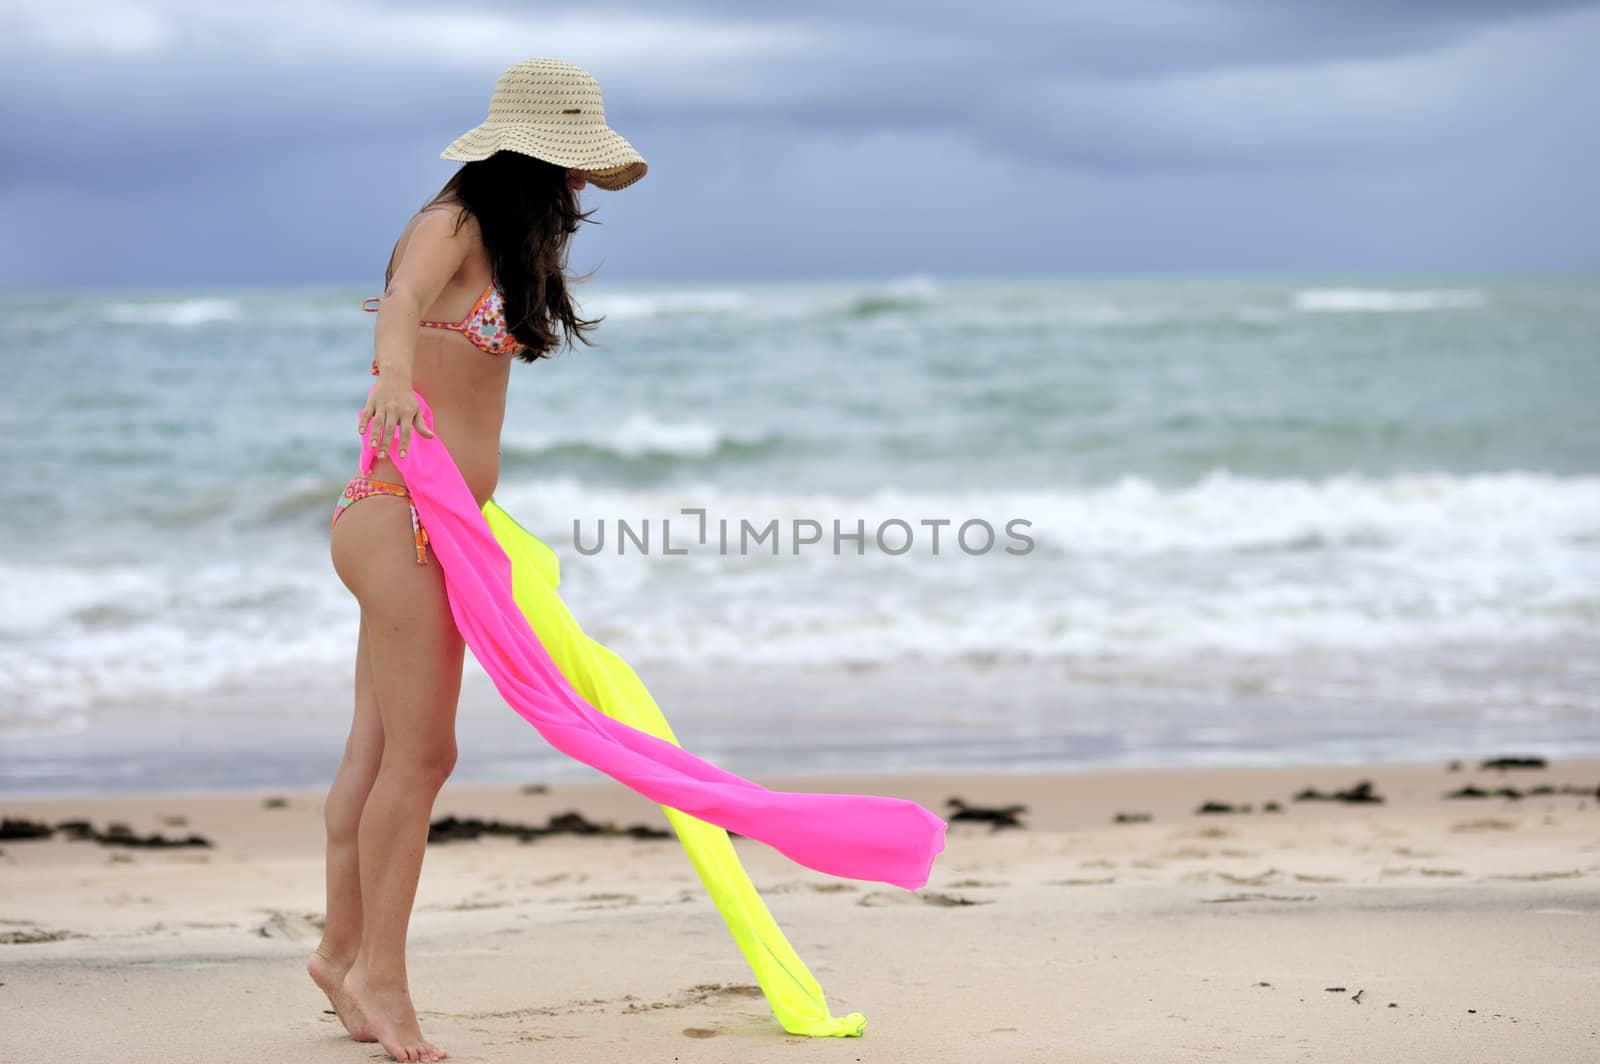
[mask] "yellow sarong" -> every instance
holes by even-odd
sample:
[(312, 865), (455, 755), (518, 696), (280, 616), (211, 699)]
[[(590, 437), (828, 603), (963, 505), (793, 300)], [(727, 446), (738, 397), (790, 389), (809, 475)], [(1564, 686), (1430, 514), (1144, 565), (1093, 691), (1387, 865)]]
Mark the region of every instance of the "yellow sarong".
[[(789, 944), (742, 867), (726, 830), (672, 808), (662, 806), (690, 861), (756, 977), (777, 1020), (788, 1033), (809, 1036), (860, 1036), (867, 1018), (858, 1011), (837, 1018), (830, 1013), (822, 989)], [(611, 650), (586, 635), (558, 596), (559, 561), (551, 548), (519, 525), (492, 498), (482, 509), (491, 531), (512, 563), (514, 600), (551, 658), (575, 690), (604, 715), (679, 746), (661, 710), (631, 667)]]

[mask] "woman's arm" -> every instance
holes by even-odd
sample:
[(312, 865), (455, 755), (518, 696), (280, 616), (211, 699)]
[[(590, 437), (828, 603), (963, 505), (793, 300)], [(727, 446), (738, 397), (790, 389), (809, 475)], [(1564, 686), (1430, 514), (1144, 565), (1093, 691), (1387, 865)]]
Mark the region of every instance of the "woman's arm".
[(405, 456), (413, 426), (426, 436), (434, 435), (425, 427), (413, 390), (413, 368), (419, 325), (425, 308), (432, 305), (463, 263), (476, 235), (475, 220), (469, 218), (457, 232), (454, 221), (455, 209), (425, 210), (408, 237), (381, 300), (375, 330), (375, 357), (380, 374), (358, 421), (358, 433), (365, 436), (370, 421), (375, 423), (379, 458), (385, 456), (396, 429), (400, 430), (399, 454)]

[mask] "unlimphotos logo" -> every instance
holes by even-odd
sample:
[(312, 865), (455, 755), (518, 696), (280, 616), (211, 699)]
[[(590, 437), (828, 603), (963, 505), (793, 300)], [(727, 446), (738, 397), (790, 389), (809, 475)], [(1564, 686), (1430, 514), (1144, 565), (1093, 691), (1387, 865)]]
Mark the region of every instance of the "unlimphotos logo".
[[(995, 526), (983, 518), (969, 518), (958, 524), (949, 518), (883, 519), (869, 533), (865, 519), (855, 519), (852, 527), (838, 519), (832, 520), (830, 533), (821, 521), (808, 518), (772, 519), (760, 524), (743, 517), (732, 523), (728, 518), (709, 519), (706, 508), (683, 508), (680, 513), (697, 519), (695, 530), (674, 545), (671, 518), (659, 520), (659, 554), (688, 555), (692, 546), (715, 549), (716, 553), (746, 555), (765, 551), (777, 557), (787, 542), (789, 554), (799, 555), (803, 549), (830, 549), (834, 555), (844, 554), (846, 542), (853, 545), (856, 555), (865, 555), (869, 538), (881, 554), (903, 556), (918, 548), (932, 556), (939, 556), (952, 541), (964, 555), (983, 555), (995, 550), (1001, 541)], [(651, 518), (634, 521), (614, 519), (614, 550), (620, 557), (630, 551), (647, 556), (656, 551)], [(1010, 555), (1028, 555), (1036, 545), (1033, 537), (1023, 530), (1032, 528), (1031, 520), (1011, 517), (1002, 526), (1009, 543), (999, 549)], [(586, 542), (580, 518), (573, 521), (573, 546), (581, 555), (592, 556), (607, 550), (608, 521), (599, 518), (591, 540)]]

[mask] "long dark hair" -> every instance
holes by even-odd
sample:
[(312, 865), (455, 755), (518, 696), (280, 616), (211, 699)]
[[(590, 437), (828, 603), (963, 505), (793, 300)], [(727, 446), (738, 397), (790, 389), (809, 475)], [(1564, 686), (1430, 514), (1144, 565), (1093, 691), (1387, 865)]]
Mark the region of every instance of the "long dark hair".
[(577, 193), (566, 184), (567, 168), (521, 153), (501, 150), (484, 160), (465, 163), (423, 208), (446, 204), (459, 205), (455, 226), (458, 233), (469, 215), (476, 218), (491, 264), (493, 281), (503, 294), (508, 331), (525, 346), (514, 356), (531, 364), (559, 347), (570, 347), (574, 338), (594, 347), (585, 333), (604, 318), (580, 319), (575, 312), (569, 290), (570, 284), (588, 277), (569, 279), (565, 274), (569, 238), (594, 212), (580, 212)]

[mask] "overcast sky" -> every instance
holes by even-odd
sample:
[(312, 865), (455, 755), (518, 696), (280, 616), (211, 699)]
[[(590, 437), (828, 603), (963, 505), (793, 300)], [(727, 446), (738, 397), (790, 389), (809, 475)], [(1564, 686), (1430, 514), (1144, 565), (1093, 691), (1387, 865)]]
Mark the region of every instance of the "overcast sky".
[(894, 0), (767, 4), (682, 0), (565, 4), (296, 0), (234, 5), (212, 0), (0, 0), (0, 288), (376, 284), (403, 223), (455, 170), (438, 152), (483, 117), (496, 76), (522, 57), (557, 56), (592, 71), (603, 88), (608, 119), (650, 162), (650, 174), (628, 190), (582, 194), (603, 224), (579, 230), (570, 265), (609, 280), (991, 274), (1462, 274), (1600, 270), (1600, 230), (1593, 203), (1600, 178), (1600, 4), (1570, 0), (1154, 0), (952, 3)]

